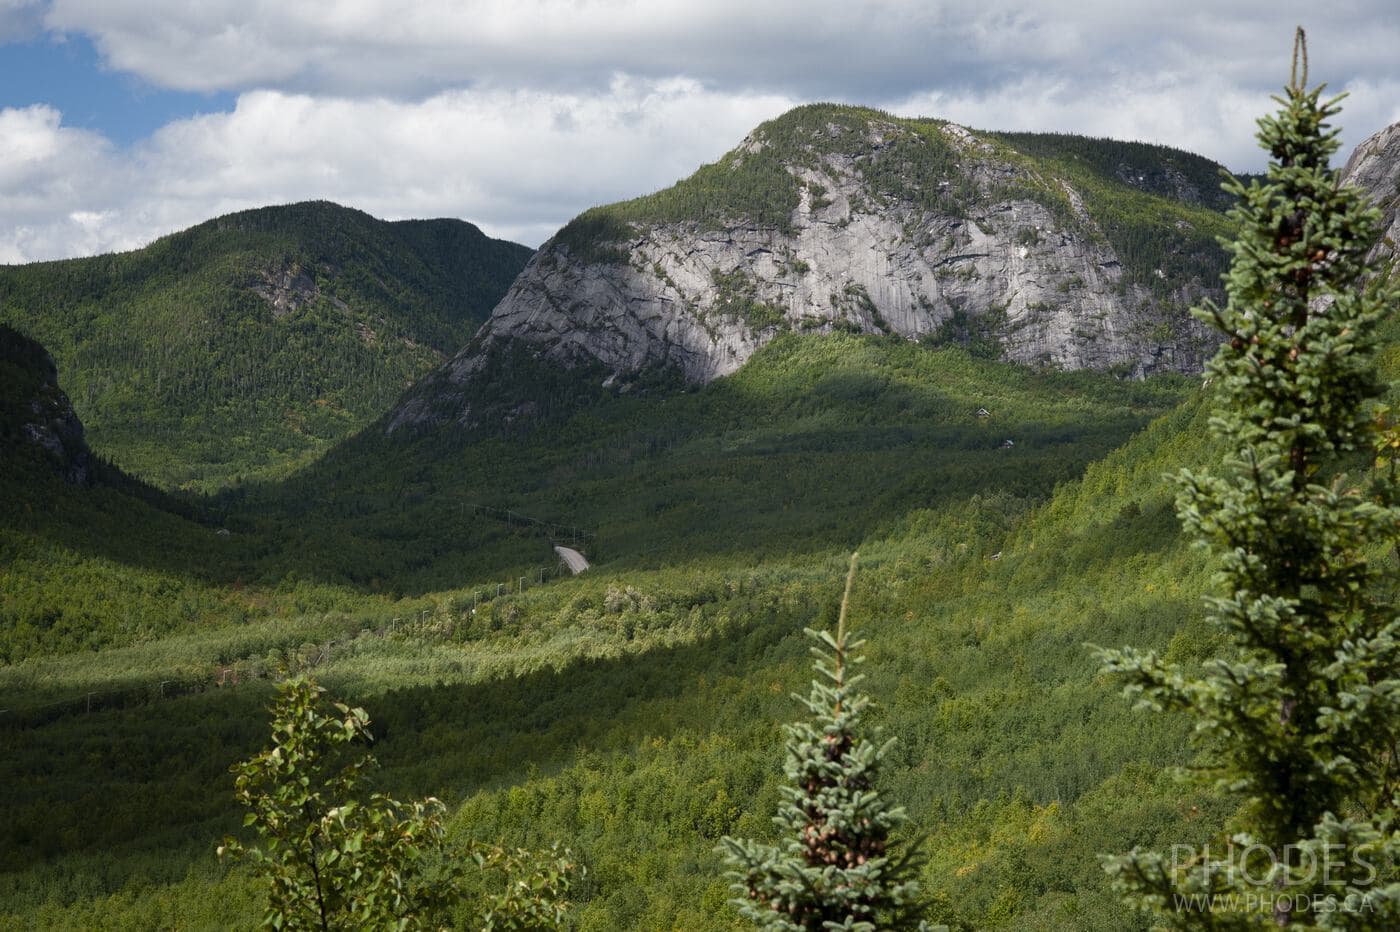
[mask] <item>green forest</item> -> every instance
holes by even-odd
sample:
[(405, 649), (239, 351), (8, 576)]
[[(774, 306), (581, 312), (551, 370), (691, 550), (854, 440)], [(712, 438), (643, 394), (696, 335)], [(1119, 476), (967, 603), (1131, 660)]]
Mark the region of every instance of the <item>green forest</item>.
[[(955, 340), (783, 332), (732, 375), (698, 386), (657, 370), (614, 390), (588, 365), (569, 372), (521, 350), (495, 356), (472, 401), (492, 416), (484, 427), (386, 433), (390, 402), (466, 338), (530, 253), (450, 221), (387, 224), (322, 203), (235, 214), (124, 255), (0, 271), (0, 930), (309, 927), (676, 929), (802, 928), (996, 930), (1321, 927), (1315, 915), (1259, 900), (1244, 910), (1184, 907), (1173, 896), (1227, 897), (1248, 891), (1264, 850), (1292, 848), (1263, 884), (1280, 895), (1316, 891), (1302, 854), (1358, 849), (1376, 864), (1378, 913), (1334, 916), (1336, 928), (1385, 929), (1400, 918), (1394, 753), (1400, 634), (1394, 611), (1400, 434), (1400, 289), (1364, 261), (1377, 217), (1328, 171), (1327, 108), (1295, 71), (1279, 115), (1260, 127), (1288, 163), (1215, 196), (1208, 162), (1173, 150), (1075, 137), (999, 134), (990, 145), (1080, 189), (1097, 227), (1139, 271), (1161, 268), (1169, 285), (1228, 269), (1222, 301), (1197, 310), (1223, 339), (1205, 378), (1018, 367)], [(759, 127), (768, 148), (736, 151), (670, 190), (584, 214), (558, 234), (575, 251), (603, 261), (630, 222), (783, 222), (799, 192), (785, 165), (820, 126), (839, 147), (876, 112), (822, 104)], [(883, 190), (927, 192), (958, 160), (933, 121), (896, 121), (909, 132), (865, 168)], [(65, 412), (64, 391), (87, 427), (87, 443), (37, 444), (36, 416)], [(1162, 854), (1228, 842), (1258, 847), (1242, 874), (1206, 855), (1168, 865)], [(311, 298), (284, 311), (248, 284), (272, 268)], [(290, 833), (313, 842), (314, 877), (261, 845)], [(593, 566), (571, 575), (554, 546), (577, 547)], [(86, 453), (92, 473), (76, 482), (62, 467)], [(227, 329), (187, 325), (194, 306)]]
[[(736, 376), (691, 393), (599, 402), (520, 442), (387, 450), (371, 431), (289, 485), (246, 491), (230, 536), (207, 510), (186, 518), (109, 488), (78, 490), (37, 472), (5, 499), (6, 666), (0, 669), (6, 836), (0, 894), (9, 927), (220, 927), (237, 914), (256, 922), (260, 891), (244, 872), (214, 859), (213, 842), (239, 824), (228, 767), (259, 747), (278, 671), (303, 670), (374, 718), (375, 788), (412, 799), (434, 794), (448, 803), (451, 838), (537, 848), (562, 839), (588, 868), (570, 921), (578, 928), (733, 928), (717, 841), (724, 834), (768, 836), (779, 784), (777, 734), (807, 673), (805, 628), (832, 622), (847, 553), (858, 544), (864, 561), (850, 612), (868, 647), (873, 716), (900, 743), (887, 788), (929, 839), (920, 881), (952, 928), (1123, 929), (1135, 921), (1107, 887), (1098, 854), (1205, 835), (1193, 813), (1223, 811), (1229, 803), (1183, 791), (1164, 771), (1183, 758), (1184, 721), (1145, 720), (1116, 699), (1084, 643), (1155, 645), (1185, 663), (1207, 656), (1213, 644), (1193, 610), (1209, 571), (1179, 536), (1165, 471), (1215, 455), (1200, 392), (1184, 380), (1120, 381), (1104, 374), (1039, 372), (883, 338), (792, 336), (776, 342)], [(548, 531), (463, 507), (467, 498), (572, 527), (598, 566), (577, 578), (557, 577)]]
[[(1149, 734), (1098, 679), (1083, 640), (1171, 644), (1203, 574), (1177, 538), (1160, 472), (1181, 458), (1194, 405), (1166, 417), (1078, 481), (1085, 464), (1133, 435), (1186, 391), (1180, 383), (1119, 383), (1107, 376), (1052, 376), (872, 338), (793, 338), (791, 349), (811, 352), (826, 419), (863, 438), (888, 433), (871, 411), (898, 409), (898, 363), (938, 367), (956, 424), (866, 450), (849, 436), (823, 451), (799, 417), (753, 391), (734, 398), (731, 417), (672, 453), (635, 444), (592, 454), (633, 458), (639, 472), (608, 482), (579, 482), (578, 516), (593, 518), (600, 565), (575, 579), (527, 579), (524, 591), (494, 596), (507, 574), (463, 571), (460, 583), (401, 597), (291, 569), (276, 585), (207, 579), (202, 558), (221, 543), (268, 548), (276, 530), (218, 537), (213, 530), (104, 491), (78, 492), (51, 482), (42, 529), (7, 516), (7, 577), (32, 592), (4, 594), (7, 607), (61, 603), (62, 619), (25, 618), (3, 675), (6, 852), (1, 898), (15, 927), (217, 925), (236, 908), (254, 922), (259, 892), (241, 872), (215, 862), (212, 843), (239, 823), (227, 768), (262, 742), (275, 670), (310, 668), (332, 692), (368, 709), (376, 724), (377, 787), (401, 797), (440, 796), (451, 806), (454, 836), (537, 847), (562, 838), (589, 867), (574, 919), (579, 928), (732, 927), (716, 842), (726, 832), (763, 836), (777, 798), (776, 735), (807, 668), (804, 628), (831, 620), (849, 542), (860, 541), (865, 566), (851, 608), (870, 653), (868, 690), (881, 701), (876, 716), (902, 743), (889, 791), (939, 835), (924, 883), (958, 905), (948, 920), (1040, 928), (1047, 903), (1065, 915), (1064, 928), (1119, 928), (1124, 915), (1100, 880), (1096, 853), (1180, 827), (1175, 789), (1159, 770), (1179, 761), (1180, 727)], [(377, 517), (410, 528), (438, 518), (444, 541), (404, 533), (393, 541), (404, 566), (428, 578), (451, 533), (483, 536), (513, 577), (550, 556), (547, 536), (431, 504), (426, 475), (416, 513), (384, 501)], [(838, 356), (866, 372), (888, 367), (891, 385), (854, 392), (818, 362)], [(119, 511), (130, 551), (120, 560), (93, 551), (102, 534), (85, 516)], [(650, 465), (678, 472), (669, 500), (644, 497), (612, 518), (618, 497), (639, 492)], [(686, 480), (750, 494), (698, 499)], [(62, 639), (71, 630), (94, 631), (96, 653)], [(926, 480), (905, 477), (904, 468), (927, 460)], [(982, 405), (1012, 425), (977, 420)], [(676, 420), (658, 411), (653, 433)], [(287, 564), (309, 553), (296, 541)], [(738, 422), (766, 427), (742, 437)], [(298, 530), (321, 522), (289, 517)]]
[(532, 254), (526, 247), (488, 238), (472, 225), (453, 220), (387, 222), (322, 201), (234, 213), (158, 240), (135, 252), (0, 268), (0, 320), (44, 344), (64, 372), (64, 384), (94, 445), (122, 467), (164, 487), (211, 491), (242, 482), (284, 476), (367, 424), (393, 402), (405, 387), (468, 340)]

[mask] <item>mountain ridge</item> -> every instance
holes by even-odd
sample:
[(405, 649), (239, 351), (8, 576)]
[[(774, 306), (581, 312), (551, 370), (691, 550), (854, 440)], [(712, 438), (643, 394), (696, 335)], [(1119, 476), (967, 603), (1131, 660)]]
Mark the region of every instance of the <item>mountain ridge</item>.
[(379, 415), (409, 383), (461, 346), (486, 316), (532, 253), (527, 247), (492, 239), (462, 220), (385, 221), (327, 202), (315, 201), (237, 212), (158, 239), (139, 251), (0, 268), (0, 321), (19, 327), (44, 344), (57, 360), (94, 448), (136, 473), (164, 485), (214, 490), (242, 478), (273, 477), (310, 458)]
[(1216, 237), (1229, 229), (1214, 200), (1195, 182), (1213, 162), (1160, 147), (1114, 143), (1141, 165), (1144, 153), (1161, 153), (1162, 175), (1190, 197), (1169, 197), (1106, 178), (1091, 165), (1075, 166), (1072, 151), (1027, 155), (997, 134), (975, 132), (945, 121), (904, 119), (865, 108), (810, 104), (763, 124), (719, 161), (654, 194), (584, 211), (539, 250), (473, 341), (411, 393), (388, 420), (388, 430), (473, 421), (467, 384), (505, 344), (522, 346), (567, 369), (597, 364), (619, 386), (652, 366), (672, 367), (693, 383), (729, 374), (780, 331), (844, 329), (949, 343), (970, 332), (1004, 359), (1058, 367), (1111, 369), (1129, 375), (1200, 369), (1210, 342), (1184, 310), (1190, 303), (1218, 292), (1211, 280), (1225, 265)]

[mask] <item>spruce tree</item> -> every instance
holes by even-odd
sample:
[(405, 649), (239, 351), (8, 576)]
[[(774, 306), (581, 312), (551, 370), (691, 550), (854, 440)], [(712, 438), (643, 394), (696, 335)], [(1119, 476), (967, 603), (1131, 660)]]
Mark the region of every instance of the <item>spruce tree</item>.
[(863, 722), (871, 699), (855, 690), (864, 676), (849, 672), (865, 660), (856, 653), (865, 642), (849, 640), (845, 622), (859, 555), (852, 556), (835, 634), (805, 630), (820, 645), (812, 648), (816, 677), (807, 697), (795, 696), (811, 712), (811, 719), (787, 725), (784, 799), (774, 820), (787, 836), (779, 847), (725, 837), (719, 849), (731, 867), (733, 906), (759, 928), (779, 930), (880, 930), (918, 927), (916, 910), (917, 883), (910, 879), (914, 860), (890, 836), (907, 819), (903, 809), (889, 806), (876, 787), (881, 766), (893, 744)]
[(1175, 846), (1170, 855), (1139, 851), (1105, 860), (1125, 898), (1170, 927), (1220, 929), (1268, 927), (1400, 929), (1400, 886), (1396, 876), (1397, 740), (1400, 736), (1400, 628), (1393, 603), (1394, 543), (1400, 519), (1389, 471), (1367, 469), (1379, 446), (1373, 402), (1381, 390), (1374, 368), (1377, 322), (1398, 303), (1395, 287), (1365, 264), (1376, 235), (1377, 213), (1328, 166), (1339, 141), (1327, 121), (1337, 113), (1339, 97), (1322, 101), (1322, 87), (1307, 89), (1306, 42), (1298, 30), (1292, 75), (1277, 113), (1259, 120), (1258, 140), (1272, 157), (1265, 182), (1225, 184), (1238, 201), (1231, 214), (1238, 226), (1223, 308), (1208, 303), (1195, 314), (1221, 331), (1225, 341), (1208, 369), (1217, 405), (1210, 425), (1229, 450), (1218, 469), (1180, 474), (1178, 512), (1185, 528), (1219, 562), (1207, 615), (1224, 635), (1227, 651), (1192, 673), (1146, 651), (1102, 651), (1104, 660), (1142, 707), (1183, 711), (1193, 722), (1199, 772), (1242, 804), (1230, 822), (1205, 850)]

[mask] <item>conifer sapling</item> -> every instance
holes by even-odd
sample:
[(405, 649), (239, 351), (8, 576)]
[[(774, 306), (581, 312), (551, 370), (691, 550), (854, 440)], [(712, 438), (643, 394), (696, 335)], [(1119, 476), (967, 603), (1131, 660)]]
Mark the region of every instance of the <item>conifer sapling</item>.
[(865, 660), (856, 654), (865, 642), (849, 640), (846, 621), (858, 555), (852, 556), (836, 633), (805, 631), (820, 644), (812, 649), (817, 675), (807, 697), (795, 696), (811, 711), (811, 719), (787, 726), (784, 799), (774, 820), (787, 837), (779, 846), (725, 837), (719, 849), (731, 867), (733, 905), (759, 928), (782, 930), (876, 930), (919, 927), (914, 913), (917, 883), (909, 878), (914, 862), (890, 836), (907, 818), (902, 808), (889, 806), (876, 787), (881, 766), (895, 740), (881, 741), (879, 733), (863, 721), (871, 700), (856, 690), (863, 676), (849, 672)]

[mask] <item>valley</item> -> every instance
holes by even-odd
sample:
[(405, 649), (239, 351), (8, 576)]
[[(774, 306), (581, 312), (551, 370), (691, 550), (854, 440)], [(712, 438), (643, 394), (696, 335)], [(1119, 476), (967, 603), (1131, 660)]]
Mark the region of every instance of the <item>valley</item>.
[[(1146, 927), (1108, 885), (1100, 854), (1207, 842), (1239, 800), (1175, 782), (1169, 770), (1192, 763), (1184, 714), (1141, 715), (1103, 673), (1090, 645), (1136, 644), (1196, 670), (1222, 646), (1198, 607), (1214, 570), (1180, 533), (1171, 473), (1219, 461), (1227, 446), (1209, 412), (1218, 392), (1199, 373), (1214, 344), (1186, 307), (1218, 295), (1232, 198), (1216, 193), (1216, 164), (1177, 150), (1074, 136), (982, 132), (853, 107), (811, 105), (764, 124), (727, 155), (667, 190), (586, 211), (533, 253), (457, 221), (387, 222), (321, 202), (230, 215), (125, 254), (1, 269), (0, 418), (0, 929), (255, 927), (265, 896), (247, 869), (217, 860), (214, 846), (241, 824), (229, 767), (263, 747), (276, 681), (303, 672), (371, 717), (374, 791), (446, 802), (449, 838), (537, 848), (562, 840), (586, 867), (569, 919), (578, 930), (736, 928), (718, 842), (727, 835), (770, 838), (782, 783), (782, 724), (797, 719), (811, 661), (805, 629), (834, 626), (849, 554), (861, 551), (850, 619), (865, 648), (873, 720), (896, 740), (881, 788), (909, 813), (928, 919), (952, 929), (1111, 930)], [(1392, 188), (1400, 136), (1375, 139), (1356, 176)], [(1400, 382), (1400, 323), (1384, 322), (1380, 374), (1392, 399)], [(1400, 201), (1372, 190), (1390, 225)]]
[[(541, 561), (548, 538), (451, 508), (433, 473), (419, 472), (419, 500), (353, 521), (331, 501), (222, 539), (209, 527), (165, 516), (152, 534), (191, 560), (183, 569), (96, 558), (82, 494), (51, 485), (70, 517), (65, 539), (7, 524), (6, 547), (28, 592), (6, 592), (6, 605), (63, 605), (64, 617), (33, 640), (40, 650), (0, 671), (0, 707), (6, 707), (7, 863), (2, 900), (42, 924), (210, 925), (232, 904), (256, 901), (248, 881), (215, 867), (209, 841), (236, 821), (225, 769), (261, 742), (274, 671), (300, 668), (372, 713), (381, 768), (375, 784), (402, 795), (437, 793), (454, 806), (453, 832), (529, 845), (564, 836), (585, 855), (596, 890), (583, 905), (582, 927), (711, 926), (725, 891), (712, 847), (722, 832), (760, 829), (774, 798), (771, 744), (805, 668), (802, 627), (829, 622), (847, 542), (860, 542), (867, 566), (855, 601), (861, 633), (872, 641), (872, 693), (887, 697), (880, 719), (903, 737), (899, 798), (941, 800), (921, 816), (959, 827), (960, 846), (978, 847), (978, 863), (1025, 856), (978, 836), (1005, 818), (1042, 820), (1134, 767), (1176, 760), (1171, 730), (1143, 745), (1140, 726), (1095, 680), (1083, 639), (1172, 639), (1187, 607), (1168, 601), (1194, 574), (1184, 551), (1164, 565), (1146, 556), (1177, 552), (1155, 439), (1173, 434), (1182, 414), (1159, 423), (1126, 454), (1142, 463), (1104, 467), (1088, 489), (1075, 480), (1091, 457), (1105, 455), (1190, 391), (1183, 383), (1131, 383), (1126, 405), (1112, 377), (1044, 374), (870, 337), (807, 337), (738, 374), (696, 394), (668, 398), (716, 412), (710, 427), (669, 443), (641, 402), (593, 410), (469, 487), (455, 465), (452, 495), (507, 488), (523, 462), (553, 450), (556, 465), (528, 481), (597, 532), (588, 572), (487, 599)], [(285, 552), (262, 565), (307, 567), (275, 583), (220, 581), (198, 565), (220, 542), (255, 549), (285, 536)], [(362, 563), (389, 578), (423, 579), (416, 592), (373, 594), (374, 579), (330, 579), (331, 551), (353, 556), (349, 527), (378, 547)], [(137, 614), (127, 629), (124, 601), (178, 584), (186, 611)], [(1145, 591), (1106, 601), (1095, 588), (1121, 576), (1123, 551), (1137, 551)], [(104, 640), (76, 653), (56, 636), (76, 628)], [(921, 411), (931, 423), (908, 437), (886, 422)], [(125, 501), (127, 528), (156, 519), (143, 504)], [(850, 391), (854, 372), (889, 379), (877, 389)], [(565, 447), (567, 435), (608, 438), (608, 444)], [(1076, 869), (1086, 877), (1099, 869), (1089, 846)], [(613, 418), (636, 431), (619, 451)], [(1156, 804), (1170, 810), (1170, 786), (1154, 783)], [(1001, 424), (980, 423), (977, 406), (997, 410)], [(75, 896), (67, 877), (85, 877), (90, 893)], [(799, 380), (764, 394), (762, 378)], [(62, 579), (46, 578), (38, 566), (65, 566)], [(101, 592), (117, 612), (102, 625)], [(388, 538), (391, 527), (430, 529)], [(215, 686), (228, 668), (238, 684)], [(1005, 682), (1003, 665), (1024, 671)]]

